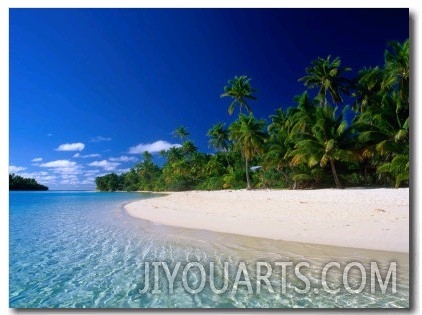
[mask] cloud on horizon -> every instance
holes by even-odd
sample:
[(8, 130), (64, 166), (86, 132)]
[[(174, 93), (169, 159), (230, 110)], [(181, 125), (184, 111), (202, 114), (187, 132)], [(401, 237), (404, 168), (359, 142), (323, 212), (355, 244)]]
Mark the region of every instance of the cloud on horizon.
[(85, 144), (78, 142), (80, 143), (67, 143), (59, 145), (60, 146), (56, 149), (54, 150), (59, 151), (81, 151), (85, 148)]
[(173, 147), (181, 147), (181, 145), (179, 144), (172, 144), (166, 141), (161, 140), (155, 141), (157, 142), (146, 144), (142, 144), (142, 143), (135, 146), (129, 148), (129, 154), (139, 154), (143, 153), (147, 151), (150, 153), (155, 153), (159, 152), (163, 150), (166, 151)]
[(41, 172), (25, 172), (18, 174), (21, 176), (25, 178), (34, 178), (37, 182), (41, 184), (48, 185), (55, 184), (56, 182), (57, 177), (56, 175), (52, 175), (47, 172), (43, 171), (39, 171)]
[(115, 169), (121, 163), (116, 162), (112, 162), (105, 160), (101, 160), (103, 161), (95, 161), (87, 165), (91, 166), (100, 167), (107, 171), (110, 171)]
[(12, 173), (17, 173), (27, 169), (26, 167), (22, 167), (11, 165), (9, 167), (9, 174)]
[(81, 180), (79, 176), (83, 175), (85, 171), (83, 166), (73, 161), (67, 160), (56, 160), (40, 164), (39, 166), (44, 168), (48, 168), (48, 172), (51, 177), (45, 177), (51, 180), (50, 184), (57, 185), (57, 184), (61, 185), (76, 186), (81, 185)]
[[(88, 169), (82, 165), (70, 160), (55, 160), (51, 161), (48, 161), (44, 163), (38, 163), (34, 165), (43, 169), (33, 170), (23, 167), (12, 165), (9, 166), (9, 173), (15, 173), (25, 178), (34, 178), (38, 183), (46, 185), (54, 189), (61, 189), (64, 184), (66, 189), (72, 189), (79, 186), (84, 187), (90, 186), (89, 188), (95, 187), (95, 178), (101, 171), (97, 169)], [(100, 160), (98, 166), (103, 167), (106, 171), (110, 171), (121, 163), (103, 163)], [(33, 160), (37, 160), (42, 158), (36, 158)]]

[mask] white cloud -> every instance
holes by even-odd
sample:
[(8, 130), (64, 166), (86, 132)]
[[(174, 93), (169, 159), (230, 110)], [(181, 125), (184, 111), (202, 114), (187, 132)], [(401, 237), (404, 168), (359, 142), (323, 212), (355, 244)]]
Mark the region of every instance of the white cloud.
[(97, 136), (93, 138), (92, 137), (91, 142), (98, 142), (107, 141), (111, 141), (112, 139), (108, 137), (98, 136)]
[(73, 185), (71, 186), (79, 185), (79, 180), (78, 175), (82, 174), (82, 166), (73, 161), (67, 160), (56, 160), (48, 162), (38, 165), (41, 167), (48, 168), (50, 173), (45, 172), (47, 176), (39, 177), (40, 181), (44, 181), (48, 184)]
[(55, 183), (57, 176), (53, 175), (50, 175), (46, 176), (38, 176), (38, 179), (36, 176), (37, 181), (48, 184), (51, 183)]
[(39, 172), (27, 172), (21, 173), (23, 177), (31, 178), (39, 176), (47, 176), (49, 173), (45, 171), (41, 171)]
[(38, 165), (41, 167), (52, 168), (53, 172), (62, 175), (60, 176), (68, 175), (72, 175), (81, 174), (81, 166), (79, 165), (75, 162), (67, 160), (57, 160), (49, 162)]
[(72, 167), (68, 167), (56, 168), (55, 167), (54, 172), (62, 175), (75, 174), (81, 174), (81, 170), (80, 169), (81, 167), (77, 165), (77, 166)]
[(126, 156), (122, 155), (124, 156), (116, 157), (110, 157), (109, 159), (110, 161), (121, 162), (136, 162), (138, 159), (136, 157), (132, 157)]
[(124, 169), (117, 169), (116, 172), (119, 176), (120, 175), (123, 173), (128, 173), (130, 170), (130, 168), (126, 168)]
[(85, 179), (80, 182), (81, 185), (95, 185), (95, 178), (91, 177), (89, 177)]
[(58, 151), (81, 151), (85, 148), (85, 144), (78, 142), (80, 143), (70, 143), (62, 144), (55, 150)]
[(92, 154), (82, 155), (79, 153), (77, 153), (72, 156), (75, 158), (88, 158), (101, 157), (101, 155), (99, 154)]
[(76, 162), (71, 161), (67, 160), (56, 160), (54, 161), (49, 162), (41, 164), (40, 163), (40, 167), (55, 168), (67, 168), (76, 166)]
[(62, 175), (61, 178), (60, 184), (75, 185), (80, 185), (78, 177), (75, 175)]
[(73, 174), (63, 174), (65, 175), (61, 175), (61, 179), (64, 180), (72, 181), (73, 182), (77, 182), (78, 180), (78, 176)]
[(21, 167), (10, 165), (9, 168), (9, 173), (17, 173), (22, 171), (26, 169), (25, 167)]
[(172, 147), (179, 147), (182, 145), (178, 144), (172, 144), (162, 140), (161, 140), (156, 141), (156, 142), (148, 144), (142, 144), (142, 143), (129, 149), (129, 154), (138, 154), (143, 153), (147, 151), (150, 153), (155, 153), (159, 152), (163, 150), (168, 150)]
[(43, 160), (40, 156), (39, 158), (35, 158), (30, 161), (34, 162), (39, 162)]
[(87, 165), (92, 166), (100, 167), (107, 171), (110, 171), (115, 169), (121, 163), (106, 161), (108, 160), (104, 160), (100, 161), (95, 161)]
[(49, 173), (45, 171), (42, 171), (38, 172), (25, 172), (18, 174), (21, 176), (25, 178), (34, 178), (38, 183), (43, 184), (49, 186), (47, 185), (55, 184), (56, 182), (57, 176), (49, 174)]
[(88, 170), (83, 172), (83, 176), (87, 177), (91, 177), (96, 175), (96, 174), (100, 172), (99, 170)]
[(27, 178), (35, 178), (36, 181), (41, 184), (48, 185), (55, 183), (57, 176), (49, 174), (48, 172), (42, 171), (40, 172), (23, 172), (19, 174), (21, 176)]

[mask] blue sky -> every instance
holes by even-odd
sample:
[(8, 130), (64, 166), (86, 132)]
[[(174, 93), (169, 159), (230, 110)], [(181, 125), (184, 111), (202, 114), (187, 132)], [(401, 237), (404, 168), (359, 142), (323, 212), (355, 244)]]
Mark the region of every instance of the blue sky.
[(382, 65), (386, 43), (390, 40), (404, 41), (409, 35), (409, 17), (407, 9), (308, 9), (47, 9), (11, 9), (9, 13), (10, 55), (9, 126), (9, 171), (28, 177), (32, 177), (53, 189), (95, 189), (94, 177), (112, 172), (121, 173), (141, 161), (141, 150), (157, 151), (179, 143), (180, 139), (172, 138), (172, 131), (180, 125), (187, 126), (191, 138), (202, 152), (212, 152), (205, 134), (212, 125), (220, 121), (229, 124), (237, 115), (229, 116), (227, 110), (231, 100), (219, 98), (228, 79), (245, 74), (252, 78), (251, 85), (257, 89), (258, 100), (250, 104), (256, 117), (266, 118), (278, 108), (292, 106), (294, 96), (304, 91), (303, 83), (297, 82), (311, 61), (317, 57), (340, 56), (343, 65), (352, 67), (354, 76), (362, 66)]

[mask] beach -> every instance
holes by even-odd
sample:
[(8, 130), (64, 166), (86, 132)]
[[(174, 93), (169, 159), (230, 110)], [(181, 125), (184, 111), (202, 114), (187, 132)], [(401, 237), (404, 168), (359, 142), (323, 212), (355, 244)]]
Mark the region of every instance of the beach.
[(392, 189), (388, 188), (366, 189), (278, 190), (235, 190), (213, 191), (197, 191), (158, 193), (152, 198), (132, 202), (125, 205), (127, 212), (134, 217), (164, 225), (236, 234), (284, 241), (337, 246), (406, 253), (409, 252), (409, 188)]

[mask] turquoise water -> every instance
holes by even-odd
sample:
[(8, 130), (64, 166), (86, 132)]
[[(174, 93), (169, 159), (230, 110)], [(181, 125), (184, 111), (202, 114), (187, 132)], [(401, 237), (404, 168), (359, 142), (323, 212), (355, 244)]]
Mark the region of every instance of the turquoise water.
[[(124, 203), (150, 196), (138, 193), (112, 193), (51, 191), (47, 192), (10, 192), (10, 273), (9, 306), (13, 308), (232, 308), (240, 307), (253, 308), (290, 308), (294, 307), (315, 308), (360, 307), (409, 307), (409, 268), (408, 255), (402, 254), (291, 243), (203, 231), (168, 227), (129, 217), (123, 208)], [(344, 267), (351, 262), (360, 262), (368, 273), (364, 287), (360, 293), (349, 292), (343, 284)], [(397, 280), (395, 293), (391, 282), (384, 293), (378, 286), (371, 293), (369, 271), (371, 262), (376, 262), (384, 279), (392, 261), (396, 262)], [(257, 293), (257, 262), (268, 263), (273, 271), (267, 282), (261, 281), (261, 291)], [(363, 278), (357, 268), (352, 268), (345, 278), (351, 289), (358, 290)], [(330, 289), (339, 288), (339, 292), (328, 292), (322, 285), (322, 271), (327, 262), (338, 261), (340, 268), (332, 267), (327, 278), (327, 284)], [(293, 271), (298, 262), (306, 262), (310, 266), (301, 268), (301, 273), (308, 279), (309, 287)], [(164, 263), (172, 273), (179, 264), (172, 289), (164, 268)], [(228, 290), (216, 294), (211, 287), (211, 268), (214, 272), (213, 284), (221, 289), (227, 281)], [(292, 263), (284, 275), (275, 262)], [(263, 276), (269, 270), (264, 267), (258, 272)], [(236, 279), (242, 265), (247, 269)], [(198, 293), (190, 293), (189, 289), (198, 289)], [(187, 263), (197, 264), (189, 269)], [(229, 266), (225, 275), (225, 262)], [(201, 265), (205, 274), (201, 274)], [(249, 288), (246, 277), (251, 284)]]

